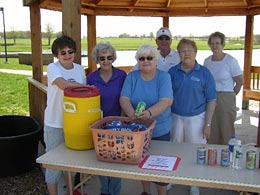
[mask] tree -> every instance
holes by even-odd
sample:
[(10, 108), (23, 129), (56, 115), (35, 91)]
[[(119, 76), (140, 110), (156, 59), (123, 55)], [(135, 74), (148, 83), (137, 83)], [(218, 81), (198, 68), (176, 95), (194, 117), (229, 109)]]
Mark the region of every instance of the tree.
[(46, 34), (45, 34), (48, 40), (48, 45), (49, 47), (51, 43), (51, 39), (54, 31), (52, 25), (49, 23), (47, 23), (46, 28)]
[(153, 32), (150, 32), (150, 35), (149, 35), (152, 41), (153, 38), (154, 40), (154, 36)]
[(260, 34), (256, 34), (258, 35), (254, 35), (254, 39), (255, 43), (256, 44), (260, 45)]
[(20, 34), (20, 31), (15, 31), (13, 27), (12, 31), (10, 31), (8, 37), (11, 39), (13, 39), (14, 46), (16, 43), (16, 39), (19, 38)]
[(129, 38), (131, 36), (129, 34), (125, 33), (121, 34), (120, 33), (119, 38)]

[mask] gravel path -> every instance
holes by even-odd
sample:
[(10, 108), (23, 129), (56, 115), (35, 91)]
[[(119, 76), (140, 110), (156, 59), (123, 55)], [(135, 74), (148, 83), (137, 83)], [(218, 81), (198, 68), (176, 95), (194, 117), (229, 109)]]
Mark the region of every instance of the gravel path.
[(44, 181), (44, 176), (42, 172), (39, 168), (36, 168), (31, 171), (22, 174), (17, 176), (0, 178), (0, 194), (3, 195), (47, 195), (47, 189), (46, 185)]

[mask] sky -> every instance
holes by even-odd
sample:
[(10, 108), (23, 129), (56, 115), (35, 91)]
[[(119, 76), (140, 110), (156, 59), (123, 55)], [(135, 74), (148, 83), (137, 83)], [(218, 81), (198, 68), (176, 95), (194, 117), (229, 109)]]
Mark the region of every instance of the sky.
[[(227, 36), (234, 36), (232, 37), (243, 36), (245, 33), (245, 25), (246, 17), (242, 16), (226, 17), (220, 16), (218, 17), (171, 17), (169, 23), (170, 29), (173, 35), (190, 36), (188, 35), (199, 36), (208, 35), (215, 31), (219, 31), (223, 33)], [(158, 29), (162, 26), (162, 17), (140, 17), (106, 16), (97, 16), (96, 22), (97, 22), (97, 37), (119, 36), (121, 34), (126, 33), (132, 36), (137, 35), (149, 35), (151, 32), (155, 34)], [(6, 31), (16, 30), (30, 30), (30, 26), (29, 7), (24, 7), (22, 1), (23, 0), (0, 0), (0, 7), (4, 7), (5, 27)], [(61, 12), (59, 12), (41, 9), (41, 25), (42, 31), (46, 31), (47, 24), (51, 25), (55, 32), (58, 32), (62, 30), (62, 17)], [(81, 31), (82, 37), (87, 35), (87, 16), (81, 16)], [(255, 18), (254, 34), (260, 34), (260, 15), (256, 15)], [(3, 16), (1, 11), (0, 16), (0, 32), (3, 32)]]

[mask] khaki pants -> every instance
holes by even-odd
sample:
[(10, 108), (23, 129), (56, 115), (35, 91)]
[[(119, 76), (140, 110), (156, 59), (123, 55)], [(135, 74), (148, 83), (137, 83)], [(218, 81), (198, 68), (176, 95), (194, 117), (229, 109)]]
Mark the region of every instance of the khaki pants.
[(221, 145), (227, 144), (232, 135), (236, 134), (235, 133), (234, 123), (236, 118), (236, 97), (235, 93), (231, 92), (218, 92), (217, 95), (216, 108), (212, 118), (211, 129), (210, 139), (209, 139), (208, 143), (213, 144), (223, 144)]

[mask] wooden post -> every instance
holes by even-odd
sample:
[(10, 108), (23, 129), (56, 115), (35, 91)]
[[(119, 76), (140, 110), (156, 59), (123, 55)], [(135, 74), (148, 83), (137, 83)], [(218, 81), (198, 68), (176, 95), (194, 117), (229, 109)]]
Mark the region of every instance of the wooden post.
[(163, 27), (168, 27), (169, 29), (169, 17), (163, 17)]
[(77, 52), (76, 52), (74, 61), (79, 64), (81, 64), (81, 0), (72, 0), (74, 1), (68, 0), (62, 0), (62, 30), (65, 35), (69, 36), (76, 42), (77, 46)]
[(88, 48), (88, 67), (89, 71), (88, 72), (90, 73), (96, 70), (97, 69), (97, 65), (93, 62), (92, 57), (92, 51), (96, 44), (96, 16), (94, 15), (87, 15), (87, 25), (88, 29), (87, 30)]
[[(251, 81), (251, 72), (252, 58), (253, 40), (253, 31), (254, 17), (253, 15), (249, 15), (247, 16), (246, 17), (246, 25), (245, 38), (244, 63), (244, 74), (243, 72), (244, 80), (244, 84), (243, 88), (246, 89), (250, 89)], [(245, 96), (245, 92), (243, 92), (243, 96), (242, 109), (248, 109), (249, 105), (249, 99)]]
[(43, 64), (42, 49), (41, 23), (40, 8), (38, 3), (35, 3), (30, 5), (30, 15), (31, 27), (30, 25), (31, 31), (31, 38), (32, 58), (32, 68), (33, 78), (41, 83), (42, 82), (43, 70)]

